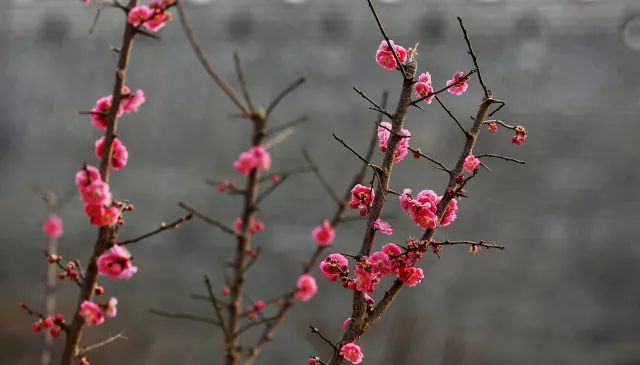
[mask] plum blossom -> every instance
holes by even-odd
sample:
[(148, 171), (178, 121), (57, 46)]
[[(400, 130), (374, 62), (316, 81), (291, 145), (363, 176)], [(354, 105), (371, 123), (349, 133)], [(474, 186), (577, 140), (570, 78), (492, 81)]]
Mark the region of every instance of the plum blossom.
[[(449, 87), (447, 90), (450, 93), (458, 96), (464, 93), (468, 88), (468, 78), (464, 72), (458, 70), (452, 77), (452, 79), (447, 81), (446, 86)], [(449, 86), (453, 84), (456, 84), (450, 87)]]
[(146, 5), (140, 5), (135, 7), (134, 7), (129, 11), (127, 19), (129, 23), (136, 27), (139, 27), (148, 20), (150, 19), (154, 12)]
[(528, 134), (526, 130), (523, 126), (519, 125), (518, 124), (515, 128), (515, 130), (516, 134), (512, 137), (512, 143), (518, 145), (519, 145), (525, 142)]
[(109, 185), (101, 180), (94, 180), (86, 186), (80, 190), (82, 201), (87, 205), (107, 205), (111, 203), (111, 193)]
[[(259, 221), (253, 216), (250, 219), (248, 229), (247, 228), (248, 233), (253, 234), (263, 231), (265, 226), (263, 222)], [(238, 217), (234, 222), (234, 228), (235, 232), (239, 235), (243, 232), (243, 222), (242, 218)]]
[(357, 183), (351, 191), (352, 195), (351, 199), (349, 203), (350, 208), (355, 209), (360, 209), (360, 216), (366, 216), (369, 212), (372, 203), (375, 196), (375, 192), (373, 189)]
[[(380, 45), (376, 52), (375, 59), (379, 66), (387, 70), (394, 70), (398, 66), (395, 58), (386, 40), (383, 40)], [(393, 47), (393, 48), (400, 63), (404, 64), (407, 59), (407, 52), (405, 48), (399, 45), (396, 45), (393, 41), (389, 41)]]
[[(93, 126), (104, 131), (107, 129), (107, 116), (112, 106), (112, 95), (108, 95), (97, 100), (94, 107), (91, 110), (89, 116)], [(122, 105), (118, 106), (116, 117), (120, 117), (124, 112)]]
[(434, 91), (431, 80), (431, 76), (428, 71), (419, 75), (418, 81), (415, 85), (415, 94), (420, 98), (425, 98), (423, 99), (427, 104), (431, 104), (434, 95), (431, 95)]
[(388, 243), (382, 247), (381, 251), (385, 253), (390, 257), (395, 257), (400, 255), (402, 251), (400, 247), (397, 245), (393, 243)]
[[(114, 138), (112, 142), (112, 151), (110, 165), (112, 169), (117, 170), (121, 169), (127, 164), (128, 158), (128, 152), (126, 148), (119, 138)], [(95, 142), (95, 154), (97, 158), (101, 159), (103, 155), (106, 139), (105, 135)]]
[(378, 230), (381, 233), (385, 235), (391, 235), (393, 234), (393, 230), (391, 226), (388, 222), (381, 220), (383, 219), (377, 218), (373, 225), (374, 229)]
[(263, 312), (266, 307), (264, 300), (257, 300), (254, 304), (253, 309), (257, 312)]
[(266, 170), (270, 169), (271, 165), (271, 157), (268, 151), (262, 146), (253, 146), (247, 151), (241, 153), (238, 159), (234, 163), (234, 167), (237, 171), (246, 176), (254, 169), (261, 170)]
[(312, 236), (314, 240), (318, 245), (323, 246), (327, 246), (333, 242), (335, 235), (335, 229), (332, 227), (327, 219), (324, 219), (320, 225), (314, 228), (312, 232)]
[(45, 236), (51, 239), (58, 239), (63, 233), (63, 221), (56, 215), (50, 215), (44, 222), (42, 227), (44, 232)]
[(173, 17), (171, 13), (162, 9), (158, 10), (159, 9), (154, 9), (154, 14), (149, 20), (144, 23), (145, 28), (152, 32), (156, 32), (163, 28), (167, 23), (171, 21)]
[(498, 125), (496, 120), (491, 120), (484, 122), (487, 124), (489, 133), (493, 133), (497, 132), (498, 128)]
[(88, 165), (76, 173), (75, 180), (76, 185), (80, 190), (91, 182), (95, 180), (101, 180), (101, 176), (100, 172), (95, 166)]
[(311, 275), (305, 274), (299, 277), (296, 284), (297, 290), (295, 294), (295, 298), (305, 302), (310, 300), (316, 293), (318, 289), (315, 279)]
[(381, 277), (391, 274), (393, 271), (393, 263), (385, 252), (379, 251), (372, 254), (369, 258), (369, 262), (371, 266), (371, 273), (376, 276)]
[(132, 265), (132, 256), (126, 248), (118, 245), (113, 245), (109, 251), (102, 254), (97, 260), (98, 271), (100, 275), (108, 277), (112, 279), (129, 279), (137, 272), (138, 268)]
[[(439, 202), (443, 199), (431, 190), (424, 190), (419, 193), (415, 199), (411, 195), (411, 189), (404, 189), (403, 194), (399, 197), (401, 207), (420, 228), (435, 228), (438, 224), (437, 209)], [(453, 222), (457, 216), (457, 201), (452, 198), (445, 211), (444, 216), (439, 225), (446, 226)]]
[(114, 297), (111, 297), (108, 301), (106, 305), (104, 307), (104, 313), (106, 317), (111, 318), (115, 317), (117, 314), (117, 309), (118, 299)]
[[(400, 135), (405, 136), (397, 143), (394, 158), (394, 163), (398, 163), (404, 159), (408, 153), (409, 143), (409, 138), (411, 135), (410, 131), (406, 129), (402, 129)], [(391, 123), (385, 121), (381, 123), (377, 130), (380, 150), (384, 152), (387, 150), (389, 139), (391, 135), (391, 131), (392, 127)]]
[(348, 270), (348, 260), (342, 255), (338, 253), (335, 253), (330, 255), (321, 262), (319, 266), (322, 273), (328, 280), (335, 281), (341, 276), (347, 274)]
[(353, 343), (347, 343), (342, 347), (340, 351), (340, 355), (346, 360), (353, 364), (358, 364), (362, 362), (364, 356), (359, 346)]
[(379, 278), (371, 273), (365, 269), (362, 265), (358, 264), (355, 269), (355, 277), (352, 283), (353, 289), (364, 292), (372, 292), (375, 290), (375, 286), (379, 283)]
[[(457, 200), (452, 198), (448, 205), (441, 220), (440, 221), (440, 226), (443, 227), (448, 225), (454, 221), (457, 217), (457, 211), (458, 209), (457, 204)], [(438, 204), (442, 198), (443, 197), (439, 197), (438, 200)]]
[(134, 113), (138, 111), (138, 109), (146, 100), (143, 90), (139, 89), (132, 93), (128, 87), (124, 86), (122, 94), (123, 106), (123, 111), (126, 113)]
[(351, 318), (350, 316), (349, 318), (348, 318), (344, 321), (342, 325), (342, 329), (346, 330), (350, 324), (352, 319)]
[(88, 300), (84, 300), (80, 306), (79, 315), (84, 318), (86, 324), (90, 326), (100, 325), (104, 322), (105, 316), (100, 306), (93, 302)]
[(420, 283), (424, 277), (423, 271), (421, 268), (409, 267), (404, 267), (399, 270), (398, 274), (398, 278), (406, 285), (410, 287), (413, 287)]
[(465, 159), (463, 164), (463, 168), (469, 173), (471, 173), (477, 168), (481, 161), (472, 154), (469, 154)]
[(86, 204), (85, 207), (85, 212), (89, 218), (91, 224), (101, 227), (117, 224), (120, 216), (120, 213), (117, 207), (106, 207), (100, 204)]

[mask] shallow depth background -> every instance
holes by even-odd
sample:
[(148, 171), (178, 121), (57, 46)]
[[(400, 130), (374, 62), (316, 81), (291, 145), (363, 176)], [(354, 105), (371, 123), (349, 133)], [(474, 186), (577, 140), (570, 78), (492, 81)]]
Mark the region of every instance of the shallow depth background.
[[(525, 124), (531, 136), (522, 147), (512, 146), (509, 133), (483, 134), (475, 152), (509, 154), (528, 161), (525, 167), (489, 160), (493, 171), (473, 181), (456, 223), (438, 233), (438, 238), (495, 240), (509, 249), (472, 256), (462, 247), (445, 249), (440, 260), (430, 256), (422, 262), (426, 277), (420, 286), (404, 291), (383, 320), (361, 341), (368, 364), (636, 364), (640, 362), (640, 303), (638, 229), (638, 114), (640, 107), (640, 5), (637, 1), (519, 0), (386, 1), (376, 3), (391, 37), (406, 46), (420, 41), (420, 71), (429, 70), (436, 85), (443, 85), (454, 71), (472, 68), (455, 17), (462, 15), (469, 30), (488, 86), (509, 103), (499, 117), (507, 122)], [(74, 0), (8, 0), (0, 9), (0, 128), (0, 232), (0, 324), (0, 363), (35, 364), (42, 342), (30, 332), (31, 320), (16, 305), (21, 300), (43, 308), (41, 282), (45, 270), (40, 224), (45, 215), (38, 193), (47, 187), (63, 197), (74, 191), (73, 175), (83, 161), (94, 162), (93, 142), (100, 135), (78, 111), (90, 109), (96, 99), (111, 92), (116, 57), (108, 48), (119, 43), (123, 19), (116, 11), (104, 11), (94, 35), (87, 35), (95, 11)], [(394, 105), (401, 85), (398, 74), (381, 70), (372, 59), (381, 38), (364, 0), (213, 0), (188, 3), (187, 12), (212, 62), (228, 80), (234, 81), (232, 51), (239, 50), (255, 102), (265, 105), (283, 87), (302, 75), (309, 81), (280, 105), (271, 122), (283, 123), (306, 113), (310, 119), (290, 139), (273, 149), (274, 171), (305, 165), (300, 152), (306, 147), (339, 191), (345, 191), (358, 161), (330, 138), (333, 131), (364, 151), (375, 115), (351, 89), (355, 83), (374, 98), (389, 88)], [(131, 154), (128, 167), (112, 176), (116, 197), (129, 199), (137, 206), (121, 233), (123, 238), (134, 237), (182, 214), (175, 204), (183, 200), (230, 224), (239, 212), (238, 198), (222, 195), (204, 183), (205, 178), (240, 178), (230, 164), (248, 144), (249, 123), (230, 117), (236, 111), (197, 63), (176, 18), (161, 34), (164, 42), (138, 38), (134, 47), (128, 85), (145, 90), (148, 100), (138, 114), (124, 117), (120, 133)], [(129, 282), (103, 281), (108, 293), (120, 297), (119, 317), (86, 334), (88, 343), (123, 330), (130, 339), (96, 351), (91, 357), (94, 364), (220, 364), (221, 334), (206, 325), (155, 317), (147, 312), (150, 307), (212, 315), (209, 305), (188, 299), (190, 293), (203, 293), (202, 274), (209, 273), (221, 287), (221, 267), (232, 252), (234, 242), (214, 228), (196, 220), (183, 227), (132, 247), (140, 272)], [(290, 289), (299, 271), (298, 263), (315, 249), (308, 232), (324, 217), (333, 215), (335, 207), (312, 175), (292, 178), (266, 201), (259, 217), (266, 222), (266, 230), (254, 238), (264, 256), (249, 274), (249, 291), (254, 298), (267, 298)], [(258, 364), (301, 364), (309, 354), (329, 355), (326, 345), (307, 332), (307, 324), (318, 325), (329, 338), (339, 338), (341, 323), (350, 312), (350, 293), (322, 279), (316, 269), (320, 292), (310, 303), (296, 307)], [(452, 165), (463, 143), (458, 130), (435, 103), (421, 111), (411, 109), (406, 126), (413, 132), (411, 144)], [(87, 259), (97, 230), (87, 224), (78, 197), (72, 196), (60, 213), (66, 224), (60, 249), (65, 257)], [(393, 188), (434, 189), (441, 192), (446, 178), (426, 162), (408, 159), (394, 169)], [(444, 97), (463, 122), (474, 113), (482, 91), (474, 78), (469, 92), (460, 97)], [(364, 225), (360, 222), (341, 226), (337, 234), (336, 251), (356, 252)], [(419, 233), (392, 200), (383, 213), (394, 215), (395, 242)], [(73, 284), (60, 284), (59, 305), (68, 316), (77, 298)]]

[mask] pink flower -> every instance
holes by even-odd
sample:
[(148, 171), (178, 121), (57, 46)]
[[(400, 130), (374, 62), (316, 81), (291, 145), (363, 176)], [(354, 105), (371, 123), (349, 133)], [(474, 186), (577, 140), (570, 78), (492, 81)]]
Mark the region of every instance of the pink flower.
[(372, 274), (381, 277), (391, 274), (393, 271), (393, 263), (385, 252), (380, 251), (374, 253), (369, 257), (369, 261), (371, 265), (371, 270)]
[(271, 165), (271, 158), (269, 153), (264, 147), (260, 146), (254, 146), (249, 149), (249, 151), (241, 153), (237, 161), (234, 162), (234, 167), (237, 171), (246, 176), (254, 169), (262, 170), (266, 170), (270, 169)]
[(489, 133), (493, 133), (497, 132), (498, 128), (498, 125), (496, 120), (490, 120), (485, 122), (488, 126), (488, 131)]
[(434, 95), (429, 95), (434, 92), (431, 82), (431, 75), (427, 72), (423, 73), (419, 76), (419, 81), (415, 85), (415, 94), (420, 98), (424, 98), (424, 100), (427, 104), (431, 104)]
[[(89, 115), (93, 126), (104, 131), (107, 129), (107, 116), (112, 106), (112, 95), (108, 95), (97, 100), (95, 106), (91, 109), (91, 113)], [(120, 104), (117, 111), (117, 117), (121, 117), (124, 111), (122, 107)]]
[(318, 288), (315, 279), (310, 275), (304, 274), (299, 277), (296, 284), (297, 290), (295, 294), (295, 298), (305, 302), (310, 300), (316, 293)]
[(409, 267), (404, 267), (399, 270), (398, 274), (398, 278), (406, 285), (410, 287), (413, 287), (420, 283), (424, 277), (423, 271), (421, 268)]
[(221, 291), (221, 295), (226, 297), (230, 295), (230, 288), (226, 287), (224, 287)]
[(131, 255), (126, 248), (114, 244), (109, 251), (102, 254), (97, 260), (98, 271), (100, 275), (108, 277), (112, 279), (129, 279), (137, 272), (138, 268), (132, 265), (132, 259)]
[(79, 315), (84, 318), (86, 324), (90, 326), (99, 325), (103, 323), (105, 319), (104, 314), (100, 306), (88, 300), (84, 300), (80, 306)]
[(93, 180), (91, 183), (80, 190), (82, 200), (83, 200), (86, 205), (107, 205), (111, 203), (111, 194), (109, 185), (101, 180)]
[(350, 208), (355, 209), (360, 209), (360, 215), (365, 216), (369, 213), (369, 209), (372, 203), (375, 196), (375, 193), (373, 189), (357, 183), (351, 191), (352, 195), (351, 201), (349, 203)]
[(469, 252), (474, 255), (480, 253), (482, 247), (477, 245), (471, 245), (469, 248)]
[(144, 23), (145, 28), (152, 32), (156, 32), (163, 28), (166, 24), (172, 20), (172, 15), (170, 12), (162, 10), (163, 11), (159, 11), (155, 10), (155, 15), (150, 19)]
[[(264, 223), (260, 221), (259, 221), (252, 216), (249, 222), (248, 233), (253, 234), (264, 231)], [(238, 217), (234, 222), (234, 227), (236, 234), (240, 235), (243, 231), (243, 222), (242, 218)]]
[(465, 158), (464, 162), (463, 167), (468, 173), (472, 173), (478, 166), (480, 164), (480, 160), (473, 155), (474, 154), (470, 154)]
[[(407, 138), (401, 138), (396, 147), (396, 151), (394, 157), (394, 163), (400, 162), (408, 153), (409, 142), (409, 138), (412, 134), (407, 129), (403, 129), (399, 134)], [(378, 135), (379, 145), (382, 152), (386, 151), (388, 146), (388, 142), (391, 135), (391, 131), (392, 125), (388, 122), (382, 122), (378, 128)]]
[(117, 207), (106, 207), (103, 205), (86, 204), (85, 207), (85, 212), (89, 218), (91, 223), (97, 226), (102, 227), (117, 224), (120, 213)]
[[(127, 164), (128, 158), (128, 152), (126, 148), (118, 138), (114, 138), (112, 144), (112, 153), (111, 157), (110, 166), (115, 170), (119, 170)], [(101, 159), (104, 152), (104, 148), (106, 137), (103, 136), (95, 142), (95, 153), (97, 158)]]
[(143, 90), (139, 89), (132, 93), (130, 92), (129, 88), (125, 86), (126, 89), (124, 90), (123, 95), (124, 104), (123, 105), (123, 111), (126, 113), (133, 113), (138, 111), (138, 109), (146, 100)]
[(373, 275), (362, 267), (362, 265), (358, 264), (355, 269), (354, 288), (356, 290), (364, 292), (373, 292), (375, 289), (375, 287), (379, 281), (379, 278)]
[(91, 182), (95, 180), (102, 180), (100, 172), (97, 168), (93, 166), (88, 165), (76, 173), (75, 180), (76, 185), (80, 190), (86, 186)]
[(446, 86), (450, 86), (451, 84), (457, 84), (448, 88), (448, 92), (458, 96), (464, 93), (468, 88), (468, 79), (465, 73), (461, 71), (455, 73), (452, 77), (452, 79), (447, 81)]
[(401, 252), (401, 248), (397, 245), (393, 243), (388, 243), (382, 247), (381, 251), (385, 253), (390, 257), (396, 257), (400, 255), (402, 251)]
[(131, 24), (136, 27), (138, 27), (144, 23), (151, 18), (154, 12), (146, 5), (141, 5), (133, 8), (129, 11), (127, 20)]
[[(439, 226), (443, 227), (448, 225), (454, 221), (457, 217), (457, 211), (458, 209), (457, 204), (457, 200), (455, 199), (451, 199), (440, 222)], [(438, 204), (442, 198), (443, 197), (439, 197), (438, 200)]]
[(263, 312), (266, 307), (266, 305), (264, 301), (263, 300), (259, 300), (255, 302), (254, 305), (253, 309), (257, 312)]
[(118, 302), (117, 298), (113, 297), (111, 297), (105, 306), (104, 313), (106, 317), (111, 318), (115, 317), (117, 314), (117, 306)]
[(318, 245), (323, 246), (327, 246), (333, 242), (335, 235), (335, 229), (332, 227), (327, 219), (324, 219), (320, 225), (314, 228), (312, 232), (312, 236)]
[[(376, 53), (376, 62), (383, 68), (387, 70), (394, 70), (398, 66), (395, 58), (386, 40), (383, 40), (380, 45)], [(400, 63), (404, 64), (407, 59), (407, 52), (405, 48), (399, 45), (395, 45), (393, 41), (390, 41), (397, 56)]]
[(364, 356), (359, 346), (353, 343), (347, 343), (342, 347), (340, 351), (340, 355), (346, 360), (354, 364), (358, 364), (362, 362)]
[(45, 236), (51, 239), (58, 239), (63, 233), (63, 222), (57, 215), (52, 215), (47, 218), (43, 224), (43, 229)]
[(348, 270), (348, 260), (342, 255), (338, 253), (335, 253), (330, 255), (321, 262), (319, 266), (322, 273), (326, 278), (332, 281), (336, 281), (340, 276), (347, 274)]
[(90, 2), (90, 0), (81, 0), (81, 1), (84, 5), (88, 5)]
[(410, 195), (412, 190), (408, 189), (405, 189), (400, 197), (401, 208), (409, 215), (416, 224), (422, 228), (435, 228), (437, 224), (437, 195), (431, 190), (422, 190), (414, 200)]
[(519, 145), (525, 142), (527, 138), (528, 134), (526, 130), (523, 126), (519, 125), (515, 127), (516, 134), (512, 137), (512, 143), (518, 145)]
[(90, 363), (86, 357), (85, 356), (81, 356), (79, 360), (80, 360), (80, 365), (90, 365)]
[(381, 233), (387, 235), (392, 235), (393, 231), (391, 226), (389, 223), (378, 218), (374, 223), (374, 229), (378, 230)]
[(349, 318), (348, 318), (343, 322), (342, 327), (345, 331), (347, 329), (350, 324), (352, 319), (351, 318), (350, 316)]

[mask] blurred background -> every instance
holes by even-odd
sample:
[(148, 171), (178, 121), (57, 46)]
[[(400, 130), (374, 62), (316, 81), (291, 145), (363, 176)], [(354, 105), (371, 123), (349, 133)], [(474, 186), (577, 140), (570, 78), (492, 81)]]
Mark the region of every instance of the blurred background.
[[(483, 133), (474, 152), (507, 154), (527, 161), (526, 167), (495, 160), (487, 161), (494, 173), (484, 172), (470, 184), (456, 223), (436, 233), (438, 239), (497, 241), (508, 249), (471, 255), (465, 247), (444, 248), (441, 259), (429, 255), (422, 263), (426, 279), (416, 288), (404, 290), (386, 315), (361, 341), (367, 364), (640, 364), (640, 306), (638, 224), (640, 73), (640, 3), (636, 0), (380, 0), (375, 3), (390, 36), (405, 47), (420, 41), (419, 71), (430, 71), (436, 86), (443, 85), (453, 72), (472, 68), (455, 16), (465, 19), (487, 86), (508, 103), (499, 116), (505, 123), (526, 125), (530, 138), (520, 147), (510, 144), (511, 132)], [(111, 93), (116, 56), (108, 47), (120, 43), (122, 18), (117, 10), (104, 10), (93, 35), (88, 34), (96, 9), (74, 0), (5, 0), (0, 10), (0, 174), (0, 293), (0, 364), (38, 364), (42, 341), (30, 331), (32, 319), (16, 306), (20, 300), (44, 309), (43, 286), (46, 264), (40, 251), (44, 243), (40, 225), (46, 214), (39, 194), (46, 188), (67, 199), (59, 214), (66, 224), (59, 251), (67, 258), (88, 259), (97, 231), (87, 223), (72, 180), (82, 161), (95, 163), (93, 143), (100, 135), (78, 111), (90, 109), (97, 98)], [(376, 116), (351, 88), (355, 84), (376, 99), (387, 88), (395, 106), (401, 82), (397, 73), (384, 71), (375, 64), (374, 55), (381, 38), (364, 0), (191, 0), (185, 7), (210, 60), (222, 75), (235, 85), (232, 51), (239, 51), (255, 104), (267, 105), (279, 90), (303, 75), (308, 82), (285, 100), (273, 115), (272, 126), (306, 114), (311, 121), (298, 127), (292, 137), (272, 149), (274, 172), (305, 165), (301, 150), (307, 148), (338, 191), (344, 192), (359, 162), (330, 137), (333, 131), (364, 152)], [(230, 165), (248, 145), (249, 122), (233, 118), (234, 107), (200, 68), (175, 15), (174, 21), (161, 31), (162, 42), (140, 37), (134, 45), (128, 85), (145, 90), (147, 101), (138, 113), (123, 118), (119, 135), (131, 153), (128, 167), (112, 175), (116, 198), (129, 199), (136, 207), (121, 231), (121, 238), (133, 238), (183, 214), (175, 203), (182, 200), (230, 225), (240, 211), (238, 198), (217, 193), (204, 179), (241, 178)], [(204, 293), (202, 274), (210, 274), (218, 290), (223, 286), (222, 266), (231, 254), (235, 243), (215, 228), (196, 219), (180, 228), (131, 247), (140, 272), (129, 282), (102, 281), (108, 294), (120, 297), (119, 316), (85, 335), (88, 344), (124, 330), (127, 339), (91, 353), (92, 364), (221, 364), (222, 334), (206, 325), (149, 315), (149, 307), (212, 316), (209, 304), (189, 299), (190, 293)], [(309, 232), (322, 218), (331, 216), (336, 208), (312, 174), (293, 177), (266, 200), (259, 216), (267, 228), (253, 240), (264, 252), (249, 274), (249, 292), (253, 298), (268, 298), (291, 289), (299, 272), (299, 265), (315, 248)], [(351, 294), (313, 271), (321, 288), (313, 301), (296, 307), (257, 364), (302, 364), (311, 353), (327, 358), (330, 349), (307, 329), (313, 323), (329, 338), (339, 339), (342, 321), (350, 314)], [(436, 102), (423, 110), (410, 110), (406, 125), (412, 131), (412, 145), (452, 166), (463, 144), (458, 130)], [(395, 167), (392, 188), (433, 189), (441, 193), (447, 178), (423, 160), (408, 159)], [(445, 96), (446, 103), (462, 121), (470, 121), (482, 94), (475, 78), (468, 92), (461, 97)], [(341, 225), (334, 243), (338, 252), (357, 252), (363, 229), (362, 221)], [(395, 229), (394, 242), (420, 233), (393, 201), (384, 209)], [(76, 301), (76, 288), (68, 282), (59, 283), (58, 306), (68, 317)]]

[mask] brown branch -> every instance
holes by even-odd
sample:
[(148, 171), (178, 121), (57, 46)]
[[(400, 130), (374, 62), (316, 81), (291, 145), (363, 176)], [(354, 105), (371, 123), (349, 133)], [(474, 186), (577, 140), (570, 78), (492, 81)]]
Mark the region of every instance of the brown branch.
[(178, 206), (192, 214), (194, 216), (200, 219), (205, 222), (215, 226), (222, 230), (224, 232), (231, 235), (236, 236), (236, 232), (231, 228), (222, 223), (215, 219), (208, 216), (183, 202), (179, 202)]
[(245, 80), (243, 71), (241, 65), (240, 59), (238, 54), (235, 50), (233, 53), (234, 61), (236, 72), (240, 86), (249, 109), (252, 110), (254, 109), (251, 100), (247, 85)]
[(331, 347), (332, 347), (335, 352), (339, 351), (338, 350), (338, 347), (330, 340), (320, 332), (318, 328), (311, 325), (310, 326), (309, 325), (311, 332), (317, 335), (323, 340)]
[(324, 176), (323, 176), (315, 162), (311, 158), (307, 151), (303, 149), (302, 153), (310, 168), (316, 176), (324, 188), (329, 194), (336, 204), (340, 204), (341, 200), (339, 196), (331, 186)]
[(487, 153), (476, 156), (478, 159), (488, 157), (492, 158), (496, 158), (511, 162), (513, 162), (519, 164), (526, 164), (526, 162), (512, 157), (504, 156), (496, 154), (491, 154)]
[(256, 326), (263, 324), (267, 324), (277, 318), (278, 317), (274, 316), (272, 317), (266, 317), (259, 320), (249, 322), (249, 323), (239, 329), (236, 334), (237, 336)]
[[(353, 90), (357, 92), (357, 93), (371, 104), (373, 105), (372, 111), (373, 110), (383, 114), (389, 118), (393, 118), (393, 115), (389, 112), (383, 107), (379, 105), (365, 94), (364, 92), (360, 90), (355, 86), (353, 86)], [(380, 122), (376, 123), (379, 124)]]
[(331, 133), (335, 140), (336, 140), (340, 143), (346, 148), (350, 151), (364, 163), (373, 168), (374, 166), (366, 158), (361, 155), (352, 147), (348, 144), (342, 139), (338, 137), (335, 133)]
[(186, 15), (182, 2), (183, 0), (176, 1), (180, 20), (186, 35), (195, 54), (205, 71), (231, 100), (237, 107), (244, 116), (251, 116), (252, 111), (240, 98), (230, 85), (214, 70), (210, 62), (208, 61), (200, 44), (194, 33)]
[(464, 135), (468, 137), (469, 133), (462, 125), (460, 122), (453, 114), (444, 104), (440, 99), (440, 98), (436, 96), (436, 100), (449, 116), (453, 119)]
[(434, 164), (435, 164), (437, 168), (448, 173), (449, 174), (451, 174), (451, 170), (447, 168), (444, 164), (433, 158), (425, 154), (419, 149), (415, 149), (411, 147), (407, 148), (415, 154), (416, 153), (417, 153), (422, 157), (428, 160)]
[(100, 342), (92, 345), (85, 345), (81, 350), (79, 355), (83, 355), (91, 351), (111, 343), (115, 341), (120, 339), (125, 340), (128, 338), (123, 335), (124, 332), (121, 332)]
[(504, 250), (505, 248), (504, 246), (493, 243), (487, 244), (482, 240), (477, 242), (471, 241), (453, 241), (445, 240), (447, 241), (439, 242), (433, 241), (428, 244), (431, 246), (442, 246), (451, 245), (449, 246), (458, 245), (466, 245), (474, 247), (476, 246), (481, 247), (488, 249), (493, 249)]
[(162, 222), (159, 227), (155, 230), (147, 233), (135, 238), (127, 240), (117, 243), (117, 245), (123, 246), (140, 241), (160, 233), (166, 230), (179, 228), (180, 225), (188, 221), (193, 218), (193, 214), (191, 213), (181, 217), (175, 221), (168, 224)]
[(220, 326), (225, 336), (226, 341), (230, 340), (232, 334), (231, 331), (225, 322), (222, 313), (220, 304), (218, 300), (213, 291), (210, 279), (207, 275), (204, 275), (204, 280), (208, 295), (215, 312), (219, 326)]
[(299, 124), (307, 122), (309, 120), (307, 116), (301, 116), (289, 122), (283, 123), (283, 124), (270, 129), (266, 132), (267, 135), (271, 135), (283, 130), (293, 127), (297, 126)]

